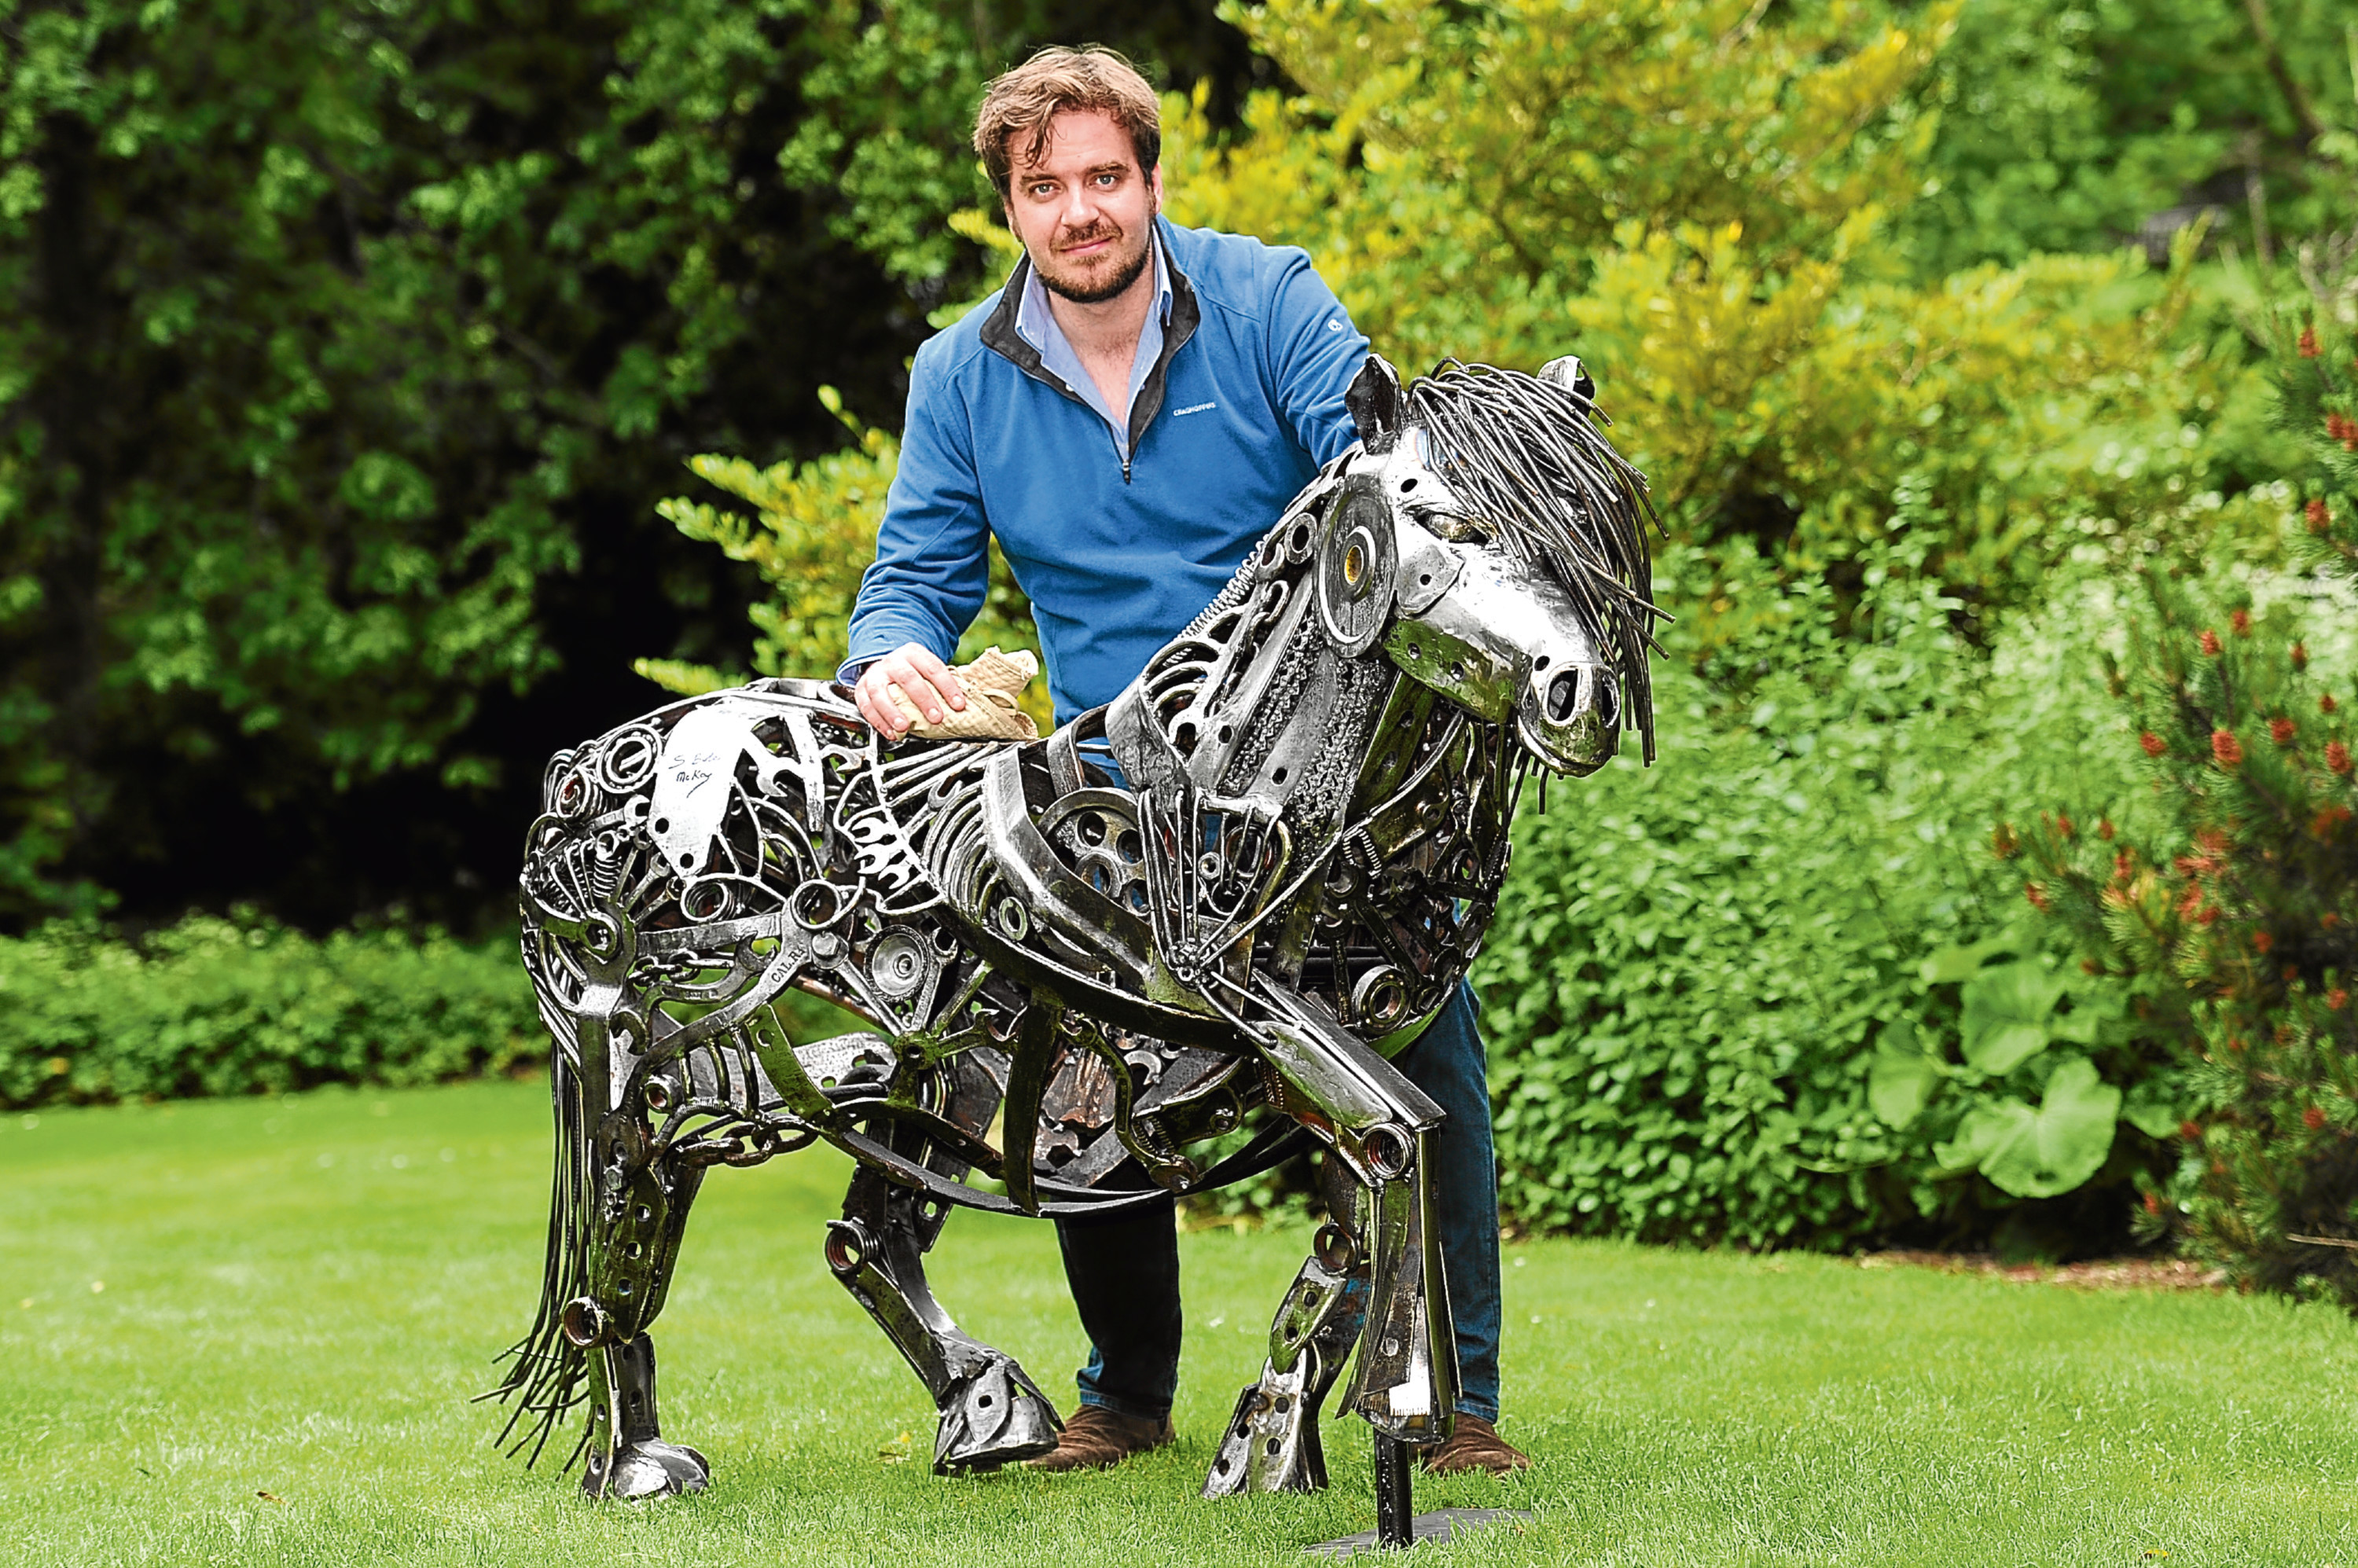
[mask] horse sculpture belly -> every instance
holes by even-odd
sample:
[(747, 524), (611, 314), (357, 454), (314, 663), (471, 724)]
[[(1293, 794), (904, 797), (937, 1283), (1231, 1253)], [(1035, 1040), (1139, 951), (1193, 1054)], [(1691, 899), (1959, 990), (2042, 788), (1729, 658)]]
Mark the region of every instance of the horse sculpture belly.
[[(1330, 1219), (1277, 1314), (1262, 1379), (1243, 1392), (1206, 1486), (1207, 1495), (1324, 1486), (1317, 1414), (1357, 1345), (1346, 1404), (1378, 1432), (1387, 1529), (1401, 1525), (1406, 1474), (1397, 1444), (1440, 1442), (1458, 1398), (1453, 1330), (1422, 1171), (1439, 1110), (1387, 1061), (1449, 1000), (1482, 938), (1507, 862), (1509, 821), (1531, 765), (1586, 773), (1608, 757), (1624, 712), (1645, 722), (1642, 483), (1595, 434), (1570, 382), (1452, 370), (1403, 392), (1376, 361), (1353, 391), (1364, 440), (1303, 493), (1210, 608), (1113, 704), (1034, 743), (883, 743), (833, 687), (784, 679), (670, 706), (552, 761), (522, 881), (525, 960), (554, 1044), (558, 1159), (542, 1309), (502, 1389), (535, 1455), (562, 1414), (586, 1402), (584, 1488), (630, 1498), (701, 1488), (706, 1460), (661, 1436), (651, 1339), (696, 1187), (712, 1164), (752, 1164), (825, 1138), (860, 1165), (825, 1246), (827, 1265), (909, 1360), (938, 1406), (936, 1469), (988, 1468), (1048, 1451), (1060, 1426), (1052, 1404), (1011, 1357), (962, 1333), (927, 1289), (923, 1261), (954, 1206), (1041, 1216), (1105, 1214), (1263, 1170), (1312, 1138), (1325, 1148)], [(774, 1005), (788, 986), (822, 994), (870, 1020), (875, 1032), (795, 1044)], [(1502, 462), (1466, 426), (1470, 412), (1492, 417), (1526, 455)], [(1122, 780), (1086, 759), (1106, 739)]]

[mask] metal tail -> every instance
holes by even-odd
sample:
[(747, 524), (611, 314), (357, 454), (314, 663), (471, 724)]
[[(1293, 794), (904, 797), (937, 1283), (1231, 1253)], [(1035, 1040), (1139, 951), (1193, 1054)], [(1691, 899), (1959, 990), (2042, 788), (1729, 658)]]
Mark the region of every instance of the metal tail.
[[(551, 1081), (556, 1142), (543, 1285), (535, 1320), (529, 1331), (501, 1357), (509, 1364), (503, 1382), (479, 1398), (514, 1403), (498, 1440), (512, 1454), (528, 1450), (526, 1465), (535, 1465), (559, 1420), (589, 1400), (590, 1352), (573, 1343), (563, 1334), (560, 1316), (564, 1304), (586, 1293), (590, 1281), (590, 1227), (596, 1200), (590, 1176), (590, 1130), (576, 1074), (560, 1051), (552, 1054)], [(565, 1462), (568, 1469), (578, 1460), (588, 1439), (588, 1426)]]

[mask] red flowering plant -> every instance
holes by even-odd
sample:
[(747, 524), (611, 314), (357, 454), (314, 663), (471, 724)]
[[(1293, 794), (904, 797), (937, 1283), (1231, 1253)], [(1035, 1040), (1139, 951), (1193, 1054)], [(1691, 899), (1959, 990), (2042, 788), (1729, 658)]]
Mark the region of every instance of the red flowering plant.
[[(2290, 322), (2279, 319), (2266, 330), (2277, 337), (2274, 378), (2280, 424), (2299, 440), (2304, 460), (2292, 477), (2299, 493), (2299, 526), (2288, 531), (2298, 559), (2350, 577), (2358, 577), (2358, 348), (2349, 331), (2312, 320), (2301, 323), (2297, 335)], [(2318, 300), (2320, 307), (2332, 304), (2335, 291), (2329, 290)]]
[(2132, 620), (2127, 654), (2108, 668), (2154, 793), (2149, 803), (2112, 802), (2104, 820), (2126, 823), (2109, 839), (2065, 830), (2061, 812), (2022, 830), (2020, 851), (2039, 912), (2068, 927), (2086, 968), (2128, 980), (2140, 1031), (2179, 1053), (2189, 1114), (2180, 1129), (2182, 1161), (2167, 1191), (2147, 1191), (2142, 1229), (2155, 1235), (2176, 1221), (2192, 1249), (2253, 1287), (2332, 1293), (2358, 1310), (2358, 1015), (2344, 992), (2358, 967), (2358, 787), (2353, 787), (2348, 718), (2282, 615), (2205, 605), (2200, 589), (2157, 568), (2144, 574), (2150, 611)]

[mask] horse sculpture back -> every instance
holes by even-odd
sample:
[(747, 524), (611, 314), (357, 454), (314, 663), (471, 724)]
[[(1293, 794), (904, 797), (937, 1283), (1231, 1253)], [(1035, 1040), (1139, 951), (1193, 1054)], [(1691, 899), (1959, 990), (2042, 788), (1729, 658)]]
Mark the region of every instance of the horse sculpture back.
[[(1591, 773), (1634, 727), (1652, 759), (1645, 482), (1604, 440), (1575, 361), (1531, 376), (1454, 365), (1405, 387), (1372, 359), (1348, 398), (1362, 438), (1296, 498), (1214, 602), (1116, 701), (1033, 743), (884, 741), (832, 686), (778, 679), (667, 707), (552, 760), (522, 880), (525, 960), (551, 1036), (558, 1150), (541, 1310), (496, 1394), (516, 1401), (507, 1428), (537, 1456), (559, 1417), (586, 1403), (584, 1489), (633, 1498), (701, 1488), (708, 1461), (662, 1435), (649, 1326), (659, 1313), (694, 1195), (708, 1167), (753, 1164), (825, 1139), (859, 1162), (826, 1262), (908, 1359), (938, 1406), (937, 1469), (989, 1468), (1051, 1449), (1060, 1424), (1051, 1403), (1011, 1357), (961, 1332), (928, 1290), (923, 1263), (954, 1206), (1049, 1217), (1107, 1213), (1262, 1171), (1310, 1141), (1323, 1146), (1330, 1218), (1275, 1319), (1263, 1378), (1243, 1393), (1206, 1487), (1208, 1494), (1324, 1486), (1316, 1415), (1357, 1345), (1346, 1404), (1377, 1429), (1379, 1455), (1445, 1437), (1457, 1392), (1453, 1334), (1422, 1171), (1438, 1109), (1388, 1062), (1447, 1002), (1484, 938), (1509, 858), (1509, 824), (1530, 772)], [(828, 997), (874, 1029), (796, 1044), (774, 1005), (789, 986)]]

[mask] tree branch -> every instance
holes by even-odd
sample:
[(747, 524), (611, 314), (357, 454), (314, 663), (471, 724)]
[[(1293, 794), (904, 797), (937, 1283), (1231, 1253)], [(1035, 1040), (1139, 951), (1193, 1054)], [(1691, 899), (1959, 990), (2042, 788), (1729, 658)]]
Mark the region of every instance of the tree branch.
[(2305, 92), (2289, 69), (2267, 14), (2266, 0), (2245, 0), (2245, 7), (2269, 70), (2303, 130), (2302, 149), (2305, 153), (2327, 130)]

